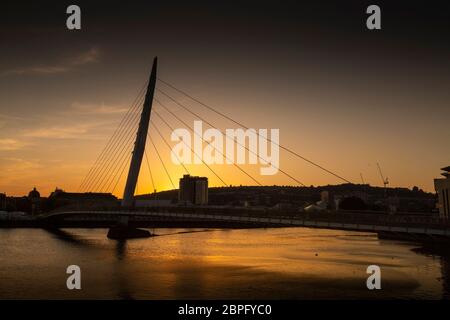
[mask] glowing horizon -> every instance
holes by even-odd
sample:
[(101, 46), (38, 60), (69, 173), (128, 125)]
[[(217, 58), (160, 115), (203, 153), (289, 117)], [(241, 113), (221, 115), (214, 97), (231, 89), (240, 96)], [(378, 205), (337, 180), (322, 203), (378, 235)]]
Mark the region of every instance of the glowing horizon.
[[(240, 13), (227, 6), (218, 11), (191, 5), (176, 22), (169, 19), (172, 10), (161, 4), (150, 8), (148, 3), (111, 9), (107, 16), (94, 4), (83, 4), (83, 10), (90, 15), (81, 31), (69, 31), (60, 23), (59, 12), (65, 13), (64, 3), (44, 9), (38, 22), (34, 18), (33, 4), (8, 8), (9, 15), (17, 14), (24, 18), (20, 22), (13, 19), (5, 20), (1, 33), (5, 48), (0, 53), (0, 192), (18, 196), (26, 194), (35, 186), (46, 196), (57, 187), (75, 192), (148, 77), (153, 57), (159, 56), (159, 77), (251, 128), (280, 129), (280, 143), (355, 183), (362, 183), (360, 173), (370, 185), (383, 186), (375, 163), (380, 164), (392, 187), (417, 187), (430, 192), (434, 192), (433, 179), (439, 178), (441, 168), (449, 165), (448, 130), (450, 91), (447, 86), (450, 82), (450, 49), (436, 30), (427, 37), (415, 38), (400, 24), (396, 33), (384, 28), (381, 33), (368, 32), (358, 12), (352, 28), (338, 18), (340, 10), (336, 8), (336, 18), (325, 17), (313, 6), (291, 11), (286, 3), (275, 10), (270, 6), (260, 12), (243, 6)], [(338, 184), (342, 181), (280, 150), (280, 168), (307, 185)], [(219, 129), (238, 129), (236, 125), (212, 113), (200, 105), (171, 90), (172, 95), (212, 122)], [(184, 169), (172, 164), (167, 147), (150, 124), (150, 132), (168, 167), (176, 187)], [(213, 166), (229, 185), (256, 184), (231, 165)], [(156, 190), (164, 190), (172, 187), (151, 146), (147, 143), (150, 164), (154, 169)], [(271, 176), (260, 176), (256, 166), (244, 165), (247, 170), (264, 185), (298, 185), (281, 173)], [(221, 186), (220, 182), (206, 167), (189, 165), (193, 175), (208, 176), (210, 186)], [(157, 96), (191, 125), (195, 119), (162, 95)], [(137, 191), (152, 189), (144, 159)], [(175, 128), (185, 127), (156, 104), (154, 108)], [(152, 118), (170, 143), (170, 130), (153, 113)], [(120, 180), (114, 193), (122, 196), (124, 182)], [(200, 23), (199, 15), (206, 18)]]

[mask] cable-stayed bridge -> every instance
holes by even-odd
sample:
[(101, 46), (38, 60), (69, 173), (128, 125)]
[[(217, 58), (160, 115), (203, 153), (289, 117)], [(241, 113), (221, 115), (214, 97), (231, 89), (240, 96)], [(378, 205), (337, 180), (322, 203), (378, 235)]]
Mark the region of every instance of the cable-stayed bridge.
[[(213, 128), (217, 127), (213, 120), (190, 107), (183, 101), (189, 101), (199, 107), (244, 130), (251, 129), (246, 125), (157, 76), (157, 58), (155, 57), (149, 79), (140, 90), (136, 98), (81, 183), (78, 192), (89, 192), (112, 193), (119, 191), (123, 182), (123, 199), (121, 203), (122, 209), (112, 208), (106, 211), (66, 211), (49, 213), (40, 218), (43, 225), (73, 226), (77, 223), (104, 226), (111, 226), (117, 223), (125, 225), (158, 225), (157, 221), (162, 221), (166, 224), (185, 225), (227, 226), (305, 226), (325, 228), (426, 235), (431, 236), (449, 236), (449, 226), (429, 219), (425, 221), (416, 221), (403, 217), (376, 219), (370, 216), (356, 215), (344, 215), (328, 217), (306, 217), (302, 219), (292, 216), (271, 216), (263, 211), (248, 212), (241, 208), (227, 208), (224, 213), (221, 208), (211, 206), (182, 208), (178, 207), (162, 207), (144, 210), (134, 208), (134, 198), (141, 168), (146, 166), (150, 179), (152, 190), (156, 190), (155, 177), (155, 170), (150, 164), (150, 160), (157, 159), (173, 190), (177, 189), (175, 177), (170, 173), (167, 165), (164, 161), (156, 141), (158, 138), (170, 150), (170, 145), (162, 132), (162, 125), (172, 132), (176, 129), (172, 121), (182, 125), (227, 160), (227, 155), (200, 134), (183, 118), (183, 114), (188, 114)], [(288, 147), (272, 140), (267, 136), (262, 136), (257, 131), (258, 138), (275, 145), (281, 150), (319, 169), (325, 173), (346, 183), (352, 183), (337, 173), (309, 159)], [(185, 145), (221, 186), (228, 186), (227, 176), (204, 161), (201, 155), (190, 145)], [(260, 179), (236, 162), (228, 161), (235, 167), (236, 173), (243, 176), (252, 184), (262, 186)], [(277, 167), (276, 169), (298, 186), (305, 186), (303, 181), (287, 170)], [(267, 161), (244, 143), (237, 141), (239, 146), (262, 161)], [(179, 161), (184, 173), (191, 174), (190, 170), (183, 162)], [(235, 139), (227, 135), (224, 139)]]
[[(263, 185), (256, 175), (249, 172), (241, 165), (228, 158), (226, 154), (209, 141), (205, 140), (183, 117), (183, 113), (192, 116), (213, 128), (217, 127), (213, 120), (201, 115), (199, 111), (192, 110), (183, 100), (187, 100), (216, 115), (222, 120), (230, 122), (245, 130), (251, 129), (249, 127), (168, 82), (157, 77), (157, 59), (155, 58), (150, 78), (141, 89), (132, 105), (127, 112), (79, 186), (78, 192), (117, 192), (128, 168), (124, 189), (122, 206), (131, 208), (142, 162), (146, 165), (153, 191), (156, 189), (154, 175), (154, 170), (150, 165), (150, 160), (157, 159), (172, 188), (176, 189), (176, 178), (170, 173), (167, 165), (164, 161), (155, 139), (159, 139), (170, 151), (171, 147), (164, 136), (162, 126), (173, 132), (177, 126), (181, 124), (204, 143), (212, 148), (234, 166), (237, 174), (254, 185)], [(257, 138), (264, 139), (269, 143), (274, 143), (278, 148), (344, 182), (351, 183), (349, 180), (309, 159), (288, 147), (271, 140), (271, 138), (263, 136), (256, 132)], [(220, 185), (229, 186), (227, 179), (223, 174), (212, 168), (192, 146), (187, 145), (195, 159), (210, 172), (210, 176), (216, 179)], [(276, 167), (278, 171), (289, 179), (295, 185), (306, 186), (302, 180), (286, 170)], [(266, 161), (262, 157), (244, 143), (236, 141), (237, 145), (262, 161)], [(190, 174), (188, 167), (180, 161), (185, 173)], [(225, 133), (225, 139), (231, 139), (235, 142), (234, 138)], [(172, 93), (179, 94), (178, 98)], [(154, 135), (150, 134), (153, 129)]]

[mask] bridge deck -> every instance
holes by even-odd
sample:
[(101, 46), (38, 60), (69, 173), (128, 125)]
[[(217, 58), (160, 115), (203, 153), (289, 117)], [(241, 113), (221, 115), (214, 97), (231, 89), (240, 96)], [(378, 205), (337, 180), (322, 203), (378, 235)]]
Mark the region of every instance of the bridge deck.
[(214, 214), (167, 212), (125, 211), (68, 211), (48, 215), (43, 219), (47, 220), (62, 219), (72, 221), (93, 221), (118, 220), (122, 217), (127, 217), (133, 221), (144, 221), (152, 217), (164, 218), (168, 219), (187, 220), (216, 221), (252, 224), (264, 226), (296, 226), (333, 229), (362, 231), (367, 232), (387, 232), (430, 235), (431, 236), (443, 236), (450, 237), (450, 229), (447, 225), (427, 224), (414, 222), (408, 222), (408, 220), (401, 220), (395, 223), (391, 222), (381, 221), (378, 223), (364, 223), (348, 221), (340, 221), (333, 219), (324, 220), (319, 219), (291, 217), (267, 217)]

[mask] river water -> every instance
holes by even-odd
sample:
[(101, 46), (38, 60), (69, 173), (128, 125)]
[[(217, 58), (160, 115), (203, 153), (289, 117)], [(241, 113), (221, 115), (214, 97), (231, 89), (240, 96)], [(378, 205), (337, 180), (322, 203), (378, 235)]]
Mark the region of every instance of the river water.
[[(378, 239), (376, 234), (356, 232), (302, 228), (275, 228), (269, 229), (206, 230), (202, 229), (155, 229), (156, 237), (123, 241), (108, 240), (106, 236), (107, 229), (64, 229), (58, 233), (39, 229), (0, 229), (0, 299), (279, 299), (384, 299), (388, 298), (409, 299), (437, 299), (448, 298), (450, 290), (450, 263), (448, 257), (428, 254), (415, 250), (420, 246), (405, 242)], [(81, 269), (81, 290), (68, 290), (66, 286), (66, 268), (70, 265), (78, 265)], [(369, 265), (378, 265), (381, 269), (381, 290), (368, 290), (366, 284), (367, 275), (366, 270)]]

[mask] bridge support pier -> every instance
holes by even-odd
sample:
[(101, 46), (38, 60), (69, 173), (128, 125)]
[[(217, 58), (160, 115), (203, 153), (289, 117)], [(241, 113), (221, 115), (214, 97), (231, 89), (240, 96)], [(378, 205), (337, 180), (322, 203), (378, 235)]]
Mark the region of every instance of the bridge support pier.
[(147, 238), (155, 235), (148, 231), (136, 228), (129, 226), (129, 218), (125, 216), (121, 216), (119, 220), (117, 225), (110, 228), (108, 232), (107, 237), (111, 239), (120, 240), (138, 238)]
[(120, 240), (128, 239), (141, 238), (147, 238), (155, 235), (153, 234), (152, 234), (147, 230), (138, 229), (133, 227), (128, 226), (116, 225), (118, 226), (111, 227), (108, 232), (107, 236), (109, 239)]

